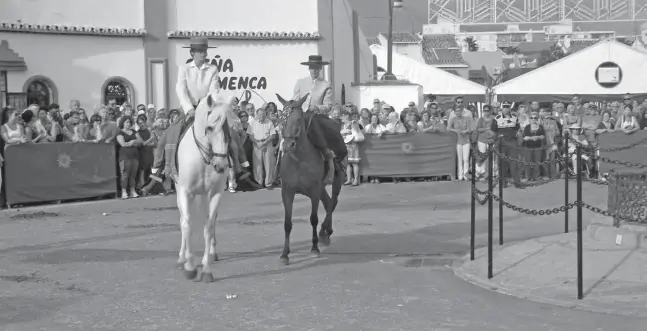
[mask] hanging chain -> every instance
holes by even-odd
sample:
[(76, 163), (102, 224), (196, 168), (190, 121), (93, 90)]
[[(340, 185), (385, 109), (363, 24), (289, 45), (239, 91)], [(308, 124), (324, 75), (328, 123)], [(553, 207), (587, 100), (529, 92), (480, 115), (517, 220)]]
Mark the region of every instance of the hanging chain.
[[(647, 138), (645, 138), (641, 140), (633, 143), (629, 145), (619, 147), (611, 148), (598, 148), (596, 149), (602, 152), (613, 152), (626, 150), (631, 149), (640, 145), (647, 144)], [(580, 142), (569, 136), (568, 139), (571, 142), (581, 147), (582, 147), (586, 148), (590, 146), (584, 145)]]
[[(547, 165), (559, 163), (563, 163), (565, 159), (563, 155), (559, 154), (556, 155), (554, 159), (547, 160), (539, 162), (533, 162), (520, 160), (508, 156), (495, 150), (492, 152), (497, 156), (505, 160), (519, 164), (526, 165), (537, 165), (535, 166), (543, 165)], [(573, 153), (567, 153), (568, 157), (569, 157), (575, 154)]]
[(597, 159), (606, 163), (608, 163), (627, 167), (632, 168), (639, 168), (637, 169), (647, 168), (647, 165), (642, 163), (635, 163), (618, 160), (616, 160), (610, 159), (602, 156), (598, 156)]
[[(597, 207), (588, 204), (584, 202), (581, 202), (582, 206), (587, 209), (595, 213), (600, 214), (604, 216), (622, 220), (626, 222), (637, 223), (645, 223), (646, 219), (645, 218), (641, 219), (637, 219), (622, 215), (617, 214), (609, 211), (603, 210)], [(635, 204), (639, 206), (642, 204)]]
[[(570, 203), (564, 206), (554, 208), (542, 209), (529, 209), (516, 206), (501, 199), (499, 196), (492, 194), (493, 199), (507, 208), (511, 209), (514, 211), (529, 215), (541, 215), (539, 216), (556, 214), (562, 212), (566, 212), (578, 204), (575, 202)], [(481, 205), (485, 205), (488, 201), (490, 195), (487, 191), (483, 191), (473, 188), (473, 195), (477, 202)], [(482, 199), (478, 196), (483, 195), (485, 196)]]

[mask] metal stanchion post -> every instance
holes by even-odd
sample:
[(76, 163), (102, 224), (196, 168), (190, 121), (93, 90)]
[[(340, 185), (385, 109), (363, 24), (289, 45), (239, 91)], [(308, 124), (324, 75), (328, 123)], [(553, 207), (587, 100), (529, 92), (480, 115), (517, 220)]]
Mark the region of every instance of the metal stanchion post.
[[(564, 174), (565, 182), (564, 192), (565, 198), (565, 206), (568, 206), (569, 202), (569, 177), (568, 164), (569, 156), (568, 150), (569, 136), (568, 127), (564, 133), (563, 146), (564, 150), (563, 151), (563, 168), (562, 170)], [(565, 233), (569, 233), (569, 210), (567, 209), (564, 214)]]
[(493, 163), (492, 160), (494, 144), (490, 142), (487, 147), (488, 163), (488, 197), (487, 195), (488, 203), (488, 279), (491, 279), (493, 276), (493, 254), (492, 250), (493, 242), (492, 244), (493, 238), (493, 175), (492, 167)]
[[(505, 184), (503, 169), (501, 159), (501, 155), (503, 155), (503, 136), (499, 136), (498, 145), (499, 160), (498, 164), (499, 188), (499, 199), (503, 201), (503, 194), (504, 182)], [(499, 244), (503, 246), (503, 205), (500, 201), (498, 204), (499, 214)]]
[(472, 151), (472, 157), (473, 161), (471, 167), (472, 174), (471, 179), (471, 188), (472, 192), (471, 199), (471, 211), (470, 234), (470, 258), (472, 261), (475, 260), (475, 235), (476, 201), (476, 178), (475, 174), (476, 170), (476, 163), (478, 152), (477, 154), (478, 149)]
[(577, 200), (577, 285), (578, 299), (582, 300), (583, 296), (583, 265), (582, 220), (582, 172), (579, 168), (581, 167), (582, 163), (582, 153), (580, 145), (576, 146), (577, 169), (575, 169), (577, 176), (577, 186), (576, 190)]

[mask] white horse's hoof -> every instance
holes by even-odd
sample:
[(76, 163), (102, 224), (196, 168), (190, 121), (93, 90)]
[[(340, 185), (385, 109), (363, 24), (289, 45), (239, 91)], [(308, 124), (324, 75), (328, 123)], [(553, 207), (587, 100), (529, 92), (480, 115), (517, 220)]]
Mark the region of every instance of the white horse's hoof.
[(188, 270), (184, 269), (183, 272), (184, 275), (186, 279), (191, 280), (195, 279), (197, 276), (198, 270), (197, 268), (193, 270)]
[(215, 278), (211, 272), (203, 272), (201, 275), (201, 282), (206, 283), (211, 283), (215, 281)]

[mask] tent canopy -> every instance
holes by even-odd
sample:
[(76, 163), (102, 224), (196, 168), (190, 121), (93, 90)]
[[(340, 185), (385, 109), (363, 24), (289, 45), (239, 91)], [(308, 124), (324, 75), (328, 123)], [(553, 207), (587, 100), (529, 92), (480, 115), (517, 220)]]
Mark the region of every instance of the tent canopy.
[[(576, 94), (594, 97), (620, 96), (628, 93), (639, 95), (647, 93), (647, 54), (641, 52), (614, 40), (604, 40), (594, 45), (496, 86), (494, 90), (498, 98), (519, 99), (531, 99), (536, 100), (548, 98), (558, 99), (562, 97)], [(620, 83), (613, 87), (605, 88), (598, 83), (596, 76), (598, 66), (606, 62), (613, 62), (621, 68), (621, 78)]]
[[(476, 99), (468, 96), (474, 96), (478, 99), (483, 99), (485, 94), (485, 87), (481, 85), (445, 71), (418, 61), (407, 56), (393, 52), (392, 64), (393, 73), (398, 77), (406, 79), (413, 83), (423, 86), (423, 94), (444, 95), (462, 95), (469, 99)], [(387, 67), (387, 52), (385, 48), (380, 45), (371, 45), (370, 49), (376, 57), (378, 66), (385, 68)]]

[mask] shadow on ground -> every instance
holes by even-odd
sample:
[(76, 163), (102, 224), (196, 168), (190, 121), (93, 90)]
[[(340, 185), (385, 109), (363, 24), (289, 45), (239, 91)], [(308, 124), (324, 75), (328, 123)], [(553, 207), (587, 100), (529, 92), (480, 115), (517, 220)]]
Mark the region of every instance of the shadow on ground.
[(130, 261), (145, 260), (163, 258), (170, 258), (177, 255), (177, 251), (134, 250), (97, 249), (63, 249), (50, 252), (46, 252), (28, 257), (21, 261), (27, 263), (50, 264), (56, 265), (74, 263), (97, 262), (115, 262)]

